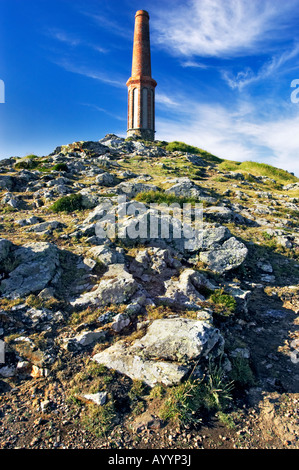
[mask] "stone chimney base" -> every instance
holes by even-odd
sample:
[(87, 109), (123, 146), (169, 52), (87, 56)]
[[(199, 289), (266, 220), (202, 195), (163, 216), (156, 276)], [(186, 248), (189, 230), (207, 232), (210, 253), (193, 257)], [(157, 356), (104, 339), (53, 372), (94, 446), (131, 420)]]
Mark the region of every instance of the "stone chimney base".
[(139, 138), (143, 140), (150, 141), (154, 141), (155, 139), (155, 133), (153, 130), (147, 129), (142, 129), (139, 128), (135, 129), (128, 129), (127, 132), (127, 137), (132, 137)]

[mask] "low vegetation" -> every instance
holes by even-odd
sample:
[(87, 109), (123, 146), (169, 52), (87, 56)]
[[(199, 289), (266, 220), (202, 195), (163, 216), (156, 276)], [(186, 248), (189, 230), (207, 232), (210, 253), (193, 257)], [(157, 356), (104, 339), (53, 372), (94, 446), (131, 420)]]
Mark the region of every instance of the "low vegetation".
[(255, 385), (254, 375), (250, 366), (249, 361), (246, 357), (238, 356), (231, 360), (232, 364), (232, 370), (230, 374), (231, 378), (238, 387), (242, 388), (246, 388)]
[(69, 196), (65, 196), (57, 200), (50, 208), (53, 212), (73, 212), (78, 210), (82, 210), (86, 207), (83, 206), (83, 198), (81, 194), (73, 194)]
[(168, 204), (166, 205), (176, 204), (183, 205), (181, 204), (189, 203), (194, 204), (199, 202), (199, 200), (195, 198), (191, 197), (177, 196), (173, 194), (166, 193), (160, 190), (161, 191), (154, 191), (142, 192), (138, 194), (135, 198), (135, 200), (149, 204), (151, 203), (162, 204)]
[(179, 385), (171, 388), (167, 390), (165, 399), (159, 413), (160, 418), (165, 421), (169, 421), (175, 424), (189, 425), (198, 423), (200, 419), (198, 416), (198, 411), (202, 405), (201, 388), (201, 384), (200, 380), (194, 381), (189, 380)]
[(276, 180), (276, 182), (285, 184), (290, 183), (294, 183), (299, 181), (297, 177), (290, 173), (284, 170), (276, 168), (270, 165), (263, 163), (259, 163), (251, 161), (236, 162), (225, 160), (218, 167), (219, 170), (224, 171), (231, 171), (246, 172), (252, 175), (257, 176), (265, 176), (270, 178)]
[(105, 436), (114, 427), (116, 418), (116, 414), (113, 401), (111, 401), (106, 404), (101, 406), (93, 405), (92, 404), (88, 405), (86, 410), (81, 419), (81, 423), (84, 428), (90, 432), (98, 437)]
[(194, 154), (197, 154), (201, 156), (206, 160), (211, 162), (220, 163), (223, 161), (223, 160), (215, 156), (204, 150), (194, 146), (189, 145), (183, 142), (175, 141), (168, 143), (165, 147), (166, 150), (170, 152), (178, 151), (183, 152)]
[(55, 165), (54, 165), (52, 169), (53, 171), (57, 171), (66, 172), (68, 171), (68, 167), (66, 163), (59, 163)]
[(168, 388), (166, 394), (159, 412), (159, 417), (165, 421), (169, 421), (174, 424), (186, 426), (187, 425), (196, 425), (201, 422), (204, 414), (208, 412), (225, 411), (232, 398), (233, 382), (228, 382), (221, 364), (210, 364), (209, 370), (209, 374), (206, 378), (200, 379), (194, 379), (190, 378), (185, 382), (175, 387)]
[(223, 289), (216, 289), (210, 297), (209, 300), (214, 303), (217, 308), (218, 306), (218, 309), (216, 309), (217, 313), (220, 313), (225, 316), (228, 316), (234, 313), (236, 309), (237, 304), (235, 298), (231, 295), (227, 294)]
[(14, 164), (15, 169), (25, 169), (29, 170), (34, 169), (39, 166), (39, 161), (37, 156), (32, 154), (29, 155)]

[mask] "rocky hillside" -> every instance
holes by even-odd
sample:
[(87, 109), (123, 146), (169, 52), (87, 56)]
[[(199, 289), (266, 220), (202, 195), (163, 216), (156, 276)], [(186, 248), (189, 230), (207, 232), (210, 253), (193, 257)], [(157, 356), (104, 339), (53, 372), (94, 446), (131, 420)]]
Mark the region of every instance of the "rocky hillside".
[[(298, 267), (298, 218), (299, 180), (292, 174), (263, 164), (224, 161), (200, 149), (178, 142), (148, 142), (124, 139), (110, 134), (98, 142), (78, 142), (56, 148), (50, 155), (0, 160), (0, 347), (5, 350), (4, 362), (0, 366), (0, 448), (299, 448), (298, 402), (299, 398)], [(175, 208), (184, 208), (186, 218), (180, 219)], [(161, 205), (158, 212), (152, 204)]]

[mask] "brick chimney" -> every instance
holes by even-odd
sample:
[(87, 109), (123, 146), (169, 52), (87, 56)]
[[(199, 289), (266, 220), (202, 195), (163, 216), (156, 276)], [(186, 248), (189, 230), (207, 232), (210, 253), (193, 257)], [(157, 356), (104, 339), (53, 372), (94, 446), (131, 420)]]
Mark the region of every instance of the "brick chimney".
[(133, 50), (132, 71), (131, 77), (126, 84), (128, 88), (128, 124), (127, 137), (139, 137), (145, 140), (155, 140), (155, 88), (157, 85), (156, 81), (152, 79), (151, 74), (150, 34), (149, 31), (149, 13), (143, 10), (138, 10), (135, 16), (135, 25)]

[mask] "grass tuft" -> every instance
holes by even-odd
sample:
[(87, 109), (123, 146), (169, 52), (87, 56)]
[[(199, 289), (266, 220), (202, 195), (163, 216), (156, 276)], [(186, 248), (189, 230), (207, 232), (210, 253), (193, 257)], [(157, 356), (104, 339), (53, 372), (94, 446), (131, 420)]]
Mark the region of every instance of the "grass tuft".
[(73, 212), (77, 210), (84, 210), (85, 208), (83, 205), (83, 198), (81, 194), (73, 194), (69, 196), (65, 196), (57, 200), (49, 209), (56, 213), (61, 212)]
[(153, 203), (160, 204), (166, 204), (170, 205), (176, 203), (180, 205), (187, 203), (194, 203), (194, 204), (199, 202), (199, 200), (193, 197), (176, 196), (175, 194), (169, 194), (160, 190), (156, 191), (140, 192), (135, 198), (135, 200), (149, 204)]

